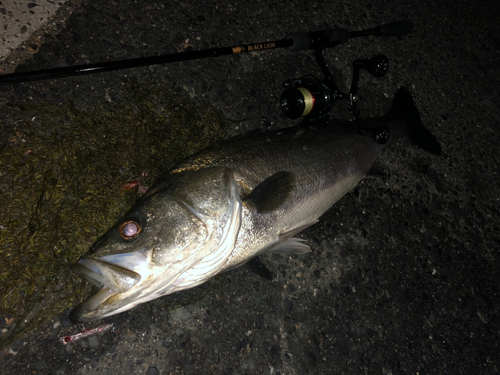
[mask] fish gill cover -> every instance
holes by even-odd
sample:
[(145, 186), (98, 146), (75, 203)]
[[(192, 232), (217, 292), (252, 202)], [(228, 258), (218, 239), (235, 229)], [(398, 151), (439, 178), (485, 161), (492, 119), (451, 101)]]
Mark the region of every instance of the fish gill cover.
[(7, 119), (0, 120), (3, 135), (0, 144), (0, 307), (1, 347), (5, 347), (25, 333), (36, 328), (59, 312), (81, 300), (87, 289), (86, 283), (69, 271), (69, 266), (83, 254), (98, 236), (102, 235), (137, 198), (138, 192), (123, 192), (122, 184), (136, 179), (144, 172), (148, 173), (146, 184), (150, 184), (169, 167), (184, 158), (223, 137), (226, 126), (218, 111), (207, 103), (191, 101), (179, 88), (168, 88), (151, 85), (142, 88), (132, 81), (125, 99), (101, 103), (93, 108), (78, 109), (73, 105), (52, 105), (28, 106), (16, 103), (5, 104), (15, 107), (24, 119), (14, 123)]

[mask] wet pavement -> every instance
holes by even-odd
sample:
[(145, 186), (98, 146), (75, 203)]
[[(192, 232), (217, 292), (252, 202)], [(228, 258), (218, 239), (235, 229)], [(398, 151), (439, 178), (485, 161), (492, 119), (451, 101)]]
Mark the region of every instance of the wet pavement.
[[(101, 2), (65, 3), (61, 8), (71, 12), (65, 23), (43, 34), (35, 53), (16, 69), (31, 70), (211, 48), (280, 40), (290, 32), (344, 28), (357, 31), (399, 19), (411, 19), (416, 32), (402, 38), (358, 38), (327, 52), (327, 59), (341, 90), (349, 90), (352, 60), (385, 53), (391, 62), (388, 74), (379, 80), (364, 73), (360, 82), (361, 109), (364, 117), (380, 115), (389, 109), (392, 97), (401, 85), (411, 89), (425, 125), (442, 144), (443, 156), (435, 157), (402, 143), (384, 152), (378, 160), (387, 177), (362, 182), (321, 218), (320, 222), (301, 233), (314, 252), (303, 256), (266, 255), (261, 259), (274, 276), (270, 281), (242, 266), (209, 283), (221, 284), (194, 304), (168, 310), (169, 296), (87, 327), (113, 322), (113, 330), (63, 346), (58, 337), (81, 331), (82, 325), (71, 326), (66, 311), (1, 352), (0, 373), (81, 374), (496, 374), (500, 365), (499, 264), (499, 147), (500, 27), (497, 21), (500, 4), (494, 1), (397, 1), (285, 2), (274, 0), (248, 3), (135, 1)], [(0, 86), (0, 102), (66, 103), (73, 100), (83, 107), (120, 98), (122, 87), (131, 76), (145, 85), (152, 80), (182, 87), (193, 100), (204, 100), (219, 108), (231, 122), (228, 137), (254, 129), (267, 129), (295, 125), (280, 112), (279, 101), (284, 80), (308, 74), (322, 76), (311, 51), (293, 52), (280, 49), (77, 77)], [(347, 103), (339, 103), (330, 116), (346, 119), (351, 117)], [(11, 128), (5, 115), (3, 130)]]

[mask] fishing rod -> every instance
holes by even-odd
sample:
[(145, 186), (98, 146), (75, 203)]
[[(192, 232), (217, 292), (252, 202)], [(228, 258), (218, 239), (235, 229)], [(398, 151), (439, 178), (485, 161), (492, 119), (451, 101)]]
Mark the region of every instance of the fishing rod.
[[(322, 82), (311, 75), (288, 80), (284, 84), (285, 90), (281, 98), (281, 107), (284, 114), (291, 119), (303, 117), (309, 120), (316, 120), (326, 115), (337, 100), (348, 100), (358, 124), (358, 130), (362, 134), (361, 117), (359, 109), (357, 90), (360, 70), (365, 70), (375, 77), (382, 77), (388, 71), (388, 60), (386, 56), (380, 55), (375, 56), (369, 60), (355, 60), (353, 64), (353, 78), (349, 94), (341, 93), (324, 60), (326, 49), (335, 47), (353, 38), (369, 36), (402, 36), (413, 32), (413, 24), (408, 20), (402, 20), (359, 31), (350, 31), (346, 29), (337, 29), (312, 32), (298, 32), (290, 33), (282, 40), (194, 51), (131, 59), (47, 69), (0, 75), (0, 85), (14, 84), (18, 83), (80, 75), (99, 73), (109, 71), (198, 59), (281, 48), (294, 52), (310, 49), (315, 49), (315, 57), (325, 77)], [(377, 142), (384, 143), (383, 135)]]
[(222, 47), (196, 51), (190, 51), (171, 54), (89, 64), (39, 70), (0, 75), (0, 85), (10, 84), (63, 77), (78, 75), (91, 74), (109, 71), (161, 64), (227, 55), (281, 48), (286, 48), (292, 52), (321, 47), (333, 47), (353, 38), (372, 35), (379, 36), (398, 36), (407, 34), (412, 31), (412, 25), (410, 21), (405, 20), (378, 26), (372, 29), (352, 32), (344, 29), (329, 30), (314, 32), (297, 32), (289, 34), (283, 40), (226, 47)]

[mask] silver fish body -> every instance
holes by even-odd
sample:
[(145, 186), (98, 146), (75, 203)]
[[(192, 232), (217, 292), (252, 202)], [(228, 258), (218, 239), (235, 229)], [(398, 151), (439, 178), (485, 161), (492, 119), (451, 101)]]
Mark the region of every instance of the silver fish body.
[[(234, 138), (213, 146), (186, 160), (169, 172), (147, 191), (124, 216), (91, 247), (90, 251), (72, 266), (73, 270), (101, 288), (97, 293), (76, 307), (70, 314), (71, 321), (78, 322), (99, 319), (125, 311), (137, 305), (171, 293), (199, 285), (219, 273), (239, 266), (257, 255), (270, 252), (303, 253), (310, 251), (309, 247), (293, 236), (307, 227), (317, 222), (320, 216), (367, 175), (377, 156), (383, 149), (405, 137), (418, 146), (439, 154), (440, 148), (434, 137), (423, 127), (410, 94), (401, 88), (389, 114), (383, 117), (364, 121), (365, 134), (359, 134), (354, 123), (328, 122), (313, 126), (300, 126), (272, 132), (261, 132)], [(369, 129), (376, 133), (383, 126), (389, 130), (389, 140), (383, 144), (374, 141)]]

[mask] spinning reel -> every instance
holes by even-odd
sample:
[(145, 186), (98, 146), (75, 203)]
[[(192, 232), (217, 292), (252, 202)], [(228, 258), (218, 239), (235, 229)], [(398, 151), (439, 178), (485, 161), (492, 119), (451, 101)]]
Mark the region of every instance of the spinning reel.
[[(294, 40), (294, 47), (298, 49), (304, 49), (300, 46), (306, 44), (315, 49), (315, 58), (324, 75), (323, 82), (312, 76), (305, 76), (285, 81), (283, 85), (285, 89), (281, 97), (281, 107), (284, 114), (291, 119), (303, 118), (310, 121), (315, 121), (327, 115), (337, 100), (345, 100), (349, 102), (360, 134), (364, 134), (368, 129), (363, 128), (359, 105), (359, 97), (357, 93), (360, 71), (365, 70), (374, 77), (382, 77), (387, 73), (389, 66), (388, 58), (384, 55), (377, 55), (368, 60), (354, 60), (353, 65), (353, 75), (349, 93), (344, 93), (340, 91), (332, 76), (325, 61), (326, 48), (335, 46), (353, 37), (369, 35), (403, 35), (412, 32), (412, 24), (408, 21), (398, 21), (391, 24), (380, 26), (374, 29), (355, 33), (351, 33), (346, 30), (337, 30), (305, 34), (301, 33), (290, 34), (286, 38)], [(380, 127), (369, 132), (377, 143), (385, 143), (389, 137), (389, 129), (385, 127)], [(305, 40), (309, 37), (309, 42)], [(293, 51), (297, 50), (288, 48)]]
[(357, 92), (360, 70), (364, 69), (373, 76), (378, 78), (384, 76), (388, 69), (389, 64), (387, 56), (381, 55), (377, 55), (368, 60), (355, 60), (353, 63), (353, 75), (350, 92), (348, 94), (340, 92), (339, 88), (334, 81), (328, 68), (324, 61), (325, 49), (316, 50), (316, 59), (322, 70), (325, 75), (325, 79), (321, 81), (312, 76), (306, 76), (299, 78), (287, 80), (283, 84), (286, 90), (283, 93), (281, 99), (281, 106), (283, 111), (286, 116), (292, 119), (297, 119), (301, 117), (305, 117), (316, 120), (326, 115), (331, 109), (337, 100), (347, 100), (349, 101), (356, 119), (360, 118)]
[[(351, 88), (348, 94), (341, 92), (334, 81), (326, 64), (324, 61), (325, 49), (316, 49), (316, 60), (320, 66), (325, 76), (325, 80), (321, 81), (312, 76), (305, 76), (300, 78), (287, 80), (283, 84), (286, 89), (281, 96), (281, 107), (284, 114), (291, 119), (296, 119), (303, 117), (310, 121), (315, 121), (327, 115), (337, 100), (348, 100), (356, 121), (359, 133), (363, 135), (364, 129), (362, 124), (359, 106), (359, 98), (357, 94), (360, 70), (365, 70), (373, 76), (378, 78), (383, 76), (387, 73), (389, 65), (388, 57), (381, 55), (377, 55), (368, 60), (355, 60), (353, 63), (353, 74)], [(377, 129), (373, 139), (378, 143), (385, 143), (389, 137), (388, 129)]]

